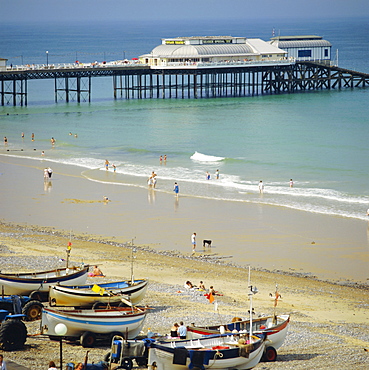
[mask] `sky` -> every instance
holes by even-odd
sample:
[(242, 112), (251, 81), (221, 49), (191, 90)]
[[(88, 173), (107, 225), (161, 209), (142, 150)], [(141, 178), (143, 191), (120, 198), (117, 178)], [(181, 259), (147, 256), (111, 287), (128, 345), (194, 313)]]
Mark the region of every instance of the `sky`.
[(144, 0), (30, 0), (0, 0), (0, 22), (5, 23), (11, 22), (46, 21), (109, 21), (159, 20), (164, 21), (169, 20), (234, 19), (280, 19), (299, 18), (358, 17), (369, 17), (369, 0), (160, 0), (154, 1)]

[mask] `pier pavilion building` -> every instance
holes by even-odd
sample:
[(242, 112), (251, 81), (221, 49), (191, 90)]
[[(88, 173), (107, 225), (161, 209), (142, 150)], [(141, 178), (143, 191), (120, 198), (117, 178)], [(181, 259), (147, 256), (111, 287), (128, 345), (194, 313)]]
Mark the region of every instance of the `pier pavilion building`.
[(271, 37), (270, 44), (284, 50), (288, 53), (288, 57), (292, 57), (297, 61), (317, 61), (324, 62), (329, 64), (331, 59), (331, 49), (332, 45), (329, 41), (325, 40), (320, 36), (309, 35), (305, 36), (283, 36)]
[(184, 65), (201, 64), (233, 63), (251, 61), (279, 61), (285, 59), (288, 53), (277, 46), (257, 38), (253, 38), (225, 36), (209, 36), (195, 37), (191, 37), (183, 37), (162, 39), (162, 43), (153, 49), (150, 54), (141, 55), (139, 59), (141, 63), (154, 67), (179, 66)]

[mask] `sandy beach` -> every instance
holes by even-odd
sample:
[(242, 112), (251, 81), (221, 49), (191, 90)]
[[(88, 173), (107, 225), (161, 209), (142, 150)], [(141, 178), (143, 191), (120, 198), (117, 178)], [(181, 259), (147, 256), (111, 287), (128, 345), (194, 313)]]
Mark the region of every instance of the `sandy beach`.
[[(361, 369), (369, 364), (368, 226), (366, 222), (294, 211), (273, 207), (211, 201), (206, 199), (181, 197), (177, 201), (171, 192), (162, 189), (152, 192), (137, 187), (113, 186), (100, 182), (113, 180), (112, 173), (94, 171), (95, 181), (86, 180), (81, 168), (56, 165), (47, 161), (34, 161), (2, 156), (0, 160), (1, 208), (1, 270), (5, 272), (46, 268), (64, 258), (67, 244), (72, 234), (72, 261), (99, 264), (108, 279), (122, 279), (130, 276), (132, 248), (123, 245), (133, 243), (136, 248), (134, 267), (135, 277), (148, 277), (151, 283), (144, 304), (153, 308), (147, 316), (143, 331), (149, 328), (162, 334), (168, 333), (173, 322), (182, 320), (187, 323), (212, 324), (238, 316), (246, 318), (249, 305), (247, 298), (247, 265), (252, 267), (251, 282), (260, 289), (254, 300), (255, 314), (269, 314), (273, 312), (273, 302), (269, 295), (277, 283), (283, 299), (277, 305), (277, 314), (291, 314), (290, 331), (284, 346), (279, 350), (277, 363), (259, 363), (259, 369)], [(48, 361), (58, 359), (58, 344), (36, 336), (28, 338), (25, 350), (5, 354), (5, 358), (19, 363), (32, 369), (45, 369)], [(191, 294), (183, 290), (183, 284), (187, 279), (196, 284), (202, 279), (208, 287), (212, 285), (224, 295), (218, 298), (219, 315), (203, 296)], [(65, 344), (64, 349), (64, 362), (83, 360), (86, 351), (78, 345)], [(98, 362), (109, 348), (101, 347), (90, 351), (90, 361)], [(50, 184), (43, 180), (43, 167), (51, 166), (55, 170)], [(197, 253), (192, 257), (190, 239), (192, 232), (197, 232), (198, 238)], [(202, 239), (213, 239), (212, 249), (202, 250)], [(37, 323), (28, 324), (30, 334), (37, 334), (39, 329)], [(104, 196), (109, 198), (108, 202), (103, 201)]]
[[(202, 239), (212, 239), (212, 247), (207, 253), (239, 265), (276, 271), (285, 271), (337, 282), (369, 284), (369, 222), (359, 220), (316, 214), (277, 207), (236, 202), (229, 202), (181, 196), (177, 199), (171, 189), (164, 188), (159, 179), (156, 191), (136, 186), (111, 185), (115, 182), (115, 175), (112, 171), (98, 170), (85, 170), (81, 167), (61, 165), (44, 160), (33, 160), (0, 156), (0, 182), (3, 193), (1, 200), (1, 218), (6, 221), (29, 225), (53, 227), (74, 233), (96, 235), (123, 242), (134, 240), (136, 245), (149, 245), (156, 250), (175, 250), (186, 255), (191, 253), (191, 234), (197, 232), (198, 252), (202, 252)], [(49, 166), (54, 170), (52, 181), (44, 182), (42, 169)], [(103, 201), (104, 196), (108, 197), (108, 202)]]

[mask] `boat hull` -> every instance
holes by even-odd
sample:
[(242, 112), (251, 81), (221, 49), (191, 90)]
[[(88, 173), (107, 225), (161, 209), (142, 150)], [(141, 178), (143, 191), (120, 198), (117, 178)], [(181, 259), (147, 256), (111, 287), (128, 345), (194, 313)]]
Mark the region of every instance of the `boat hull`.
[[(253, 347), (248, 355), (244, 357), (240, 355), (240, 349), (235, 344), (231, 344), (226, 340), (229, 337), (219, 336), (210, 338), (200, 338), (194, 341), (189, 340), (164, 343), (156, 342), (151, 344), (149, 351), (149, 364), (156, 362), (157, 368), (161, 370), (181, 370), (190, 368), (197, 366), (207, 369), (239, 370), (250, 369), (256, 366), (260, 361), (265, 348), (265, 342), (263, 338), (253, 343)], [(177, 361), (173, 358), (179, 353), (182, 361)], [(178, 362), (182, 362), (180, 365)]]
[(62, 310), (48, 309), (44, 308), (42, 312), (41, 327), (42, 334), (53, 336), (58, 336), (58, 330), (55, 329), (57, 325), (61, 323), (65, 325), (67, 330), (63, 337), (70, 338), (79, 338), (85, 332), (90, 332), (103, 335), (108, 335), (114, 332), (118, 332), (124, 334), (129, 339), (134, 339), (140, 332), (146, 316), (146, 310), (133, 309), (129, 308), (118, 307), (114, 308), (97, 310), (90, 309), (76, 310)]
[[(277, 323), (273, 322), (273, 317), (271, 316), (261, 318), (253, 319), (253, 333), (266, 333), (266, 347), (271, 346), (277, 350), (282, 346), (287, 334), (290, 319), (289, 315), (281, 315), (277, 317)], [(200, 327), (192, 326), (188, 327), (187, 336), (190, 339), (198, 338), (209, 335), (219, 334), (219, 326)], [(232, 332), (233, 330), (242, 331), (249, 331), (250, 327), (249, 320), (246, 320), (224, 325), (226, 331)]]
[(98, 284), (98, 287), (103, 289), (102, 292), (92, 290), (95, 285), (87, 285), (67, 287), (68, 286), (58, 286), (58, 285), (50, 287), (49, 296), (49, 302), (51, 306), (62, 306), (87, 307), (91, 307), (96, 303), (117, 305), (122, 302), (121, 297), (129, 300), (133, 305), (137, 305), (144, 298), (148, 284), (148, 280), (145, 279), (141, 280), (135, 280), (132, 285), (127, 281)]
[(50, 286), (57, 284), (70, 285), (78, 285), (83, 284), (87, 281), (89, 266), (85, 266), (84, 268), (72, 267), (68, 269), (64, 268), (41, 272), (13, 274), (0, 274), (0, 288), (4, 290), (4, 295), (29, 295), (32, 291), (48, 292)]

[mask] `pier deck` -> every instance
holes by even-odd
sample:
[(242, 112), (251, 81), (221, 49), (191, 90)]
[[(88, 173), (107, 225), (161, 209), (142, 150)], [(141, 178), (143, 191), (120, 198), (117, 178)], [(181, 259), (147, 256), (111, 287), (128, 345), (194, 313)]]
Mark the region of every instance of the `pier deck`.
[(91, 79), (97, 77), (113, 77), (113, 94), (115, 99), (120, 98), (128, 99), (135, 98), (193, 98), (250, 96), (262, 94), (294, 93), (300, 91), (325, 89), (365, 87), (369, 85), (369, 74), (346, 69), (316, 62), (295, 62), (291, 60), (242, 62), (234, 63), (208, 63), (174, 64), (163, 66), (150, 66), (142, 64), (66, 65), (17, 66), (0, 72), (0, 97), (1, 105), (27, 105), (27, 83), (32, 80), (47, 79), (53, 79), (55, 83), (54, 93), (56, 101), (91, 101)]

